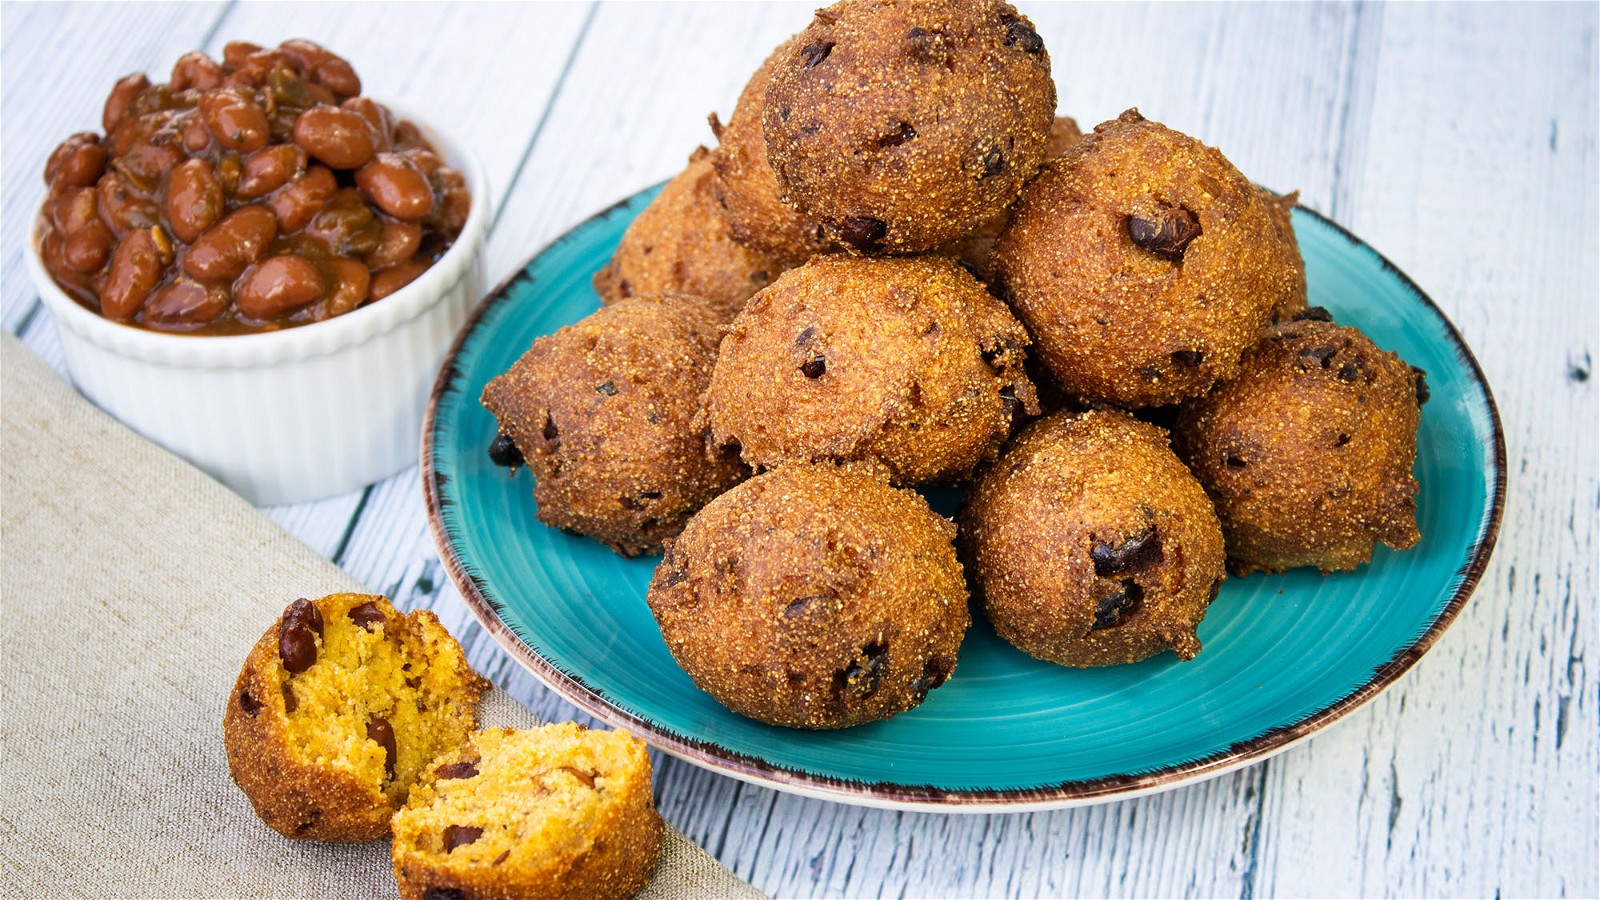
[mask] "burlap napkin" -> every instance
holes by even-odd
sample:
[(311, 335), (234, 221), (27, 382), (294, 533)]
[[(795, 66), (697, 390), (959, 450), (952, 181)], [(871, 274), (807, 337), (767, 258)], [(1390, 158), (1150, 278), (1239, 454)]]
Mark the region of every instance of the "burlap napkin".
[[(261, 824), (229, 776), (220, 732), (224, 705), (249, 647), (290, 599), (361, 587), (202, 472), (139, 437), (89, 404), (13, 338), (0, 340), (3, 492), (0, 496), (0, 641), (0, 751), (0, 894), (7, 896), (241, 896), (378, 897), (395, 895), (386, 842), (347, 846), (288, 841)], [(664, 854), (647, 898), (762, 896), (677, 832), (669, 829)], [(528, 726), (533, 717), (497, 690), (484, 703), (481, 717), (487, 725)]]

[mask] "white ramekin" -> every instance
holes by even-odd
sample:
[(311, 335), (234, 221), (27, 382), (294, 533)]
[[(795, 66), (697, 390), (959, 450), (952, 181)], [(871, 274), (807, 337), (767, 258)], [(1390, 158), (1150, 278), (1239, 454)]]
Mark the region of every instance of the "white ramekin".
[(424, 403), (444, 354), (484, 289), (481, 253), (490, 218), (488, 187), (481, 164), (469, 149), (390, 103), (397, 117), (415, 122), (449, 165), (464, 175), (473, 200), (463, 231), (443, 257), (410, 284), (382, 300), (326, 321), (274, 332), (234, 336), (194, 336), (150, 331), (109, 321), (77, 303), (53, 282), (40, 259), (35, 232), (26, 255), (30, 276), (55, 321), (72, 381), (86, 397), (139, 433), (194, 463), (256, 505), (275, 505), (319, 499), (373, 483), (417, 461)]

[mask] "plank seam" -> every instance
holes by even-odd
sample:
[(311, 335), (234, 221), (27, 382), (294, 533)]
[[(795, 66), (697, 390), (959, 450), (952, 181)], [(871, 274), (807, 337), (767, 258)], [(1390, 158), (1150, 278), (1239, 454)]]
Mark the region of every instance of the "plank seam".
[[(556, 80), (529, 140), (515, 168), (502, 196), (509, 200), (527, 165), (559, 98), (600, 7), (600, 3), (596, 2), (591, 5), (583, 23), (573, 41), (571, 49)], [(500, 208), (495, 210), (489, 226), (489, 236), (493, 236), (508, 204), (503, 201)]]

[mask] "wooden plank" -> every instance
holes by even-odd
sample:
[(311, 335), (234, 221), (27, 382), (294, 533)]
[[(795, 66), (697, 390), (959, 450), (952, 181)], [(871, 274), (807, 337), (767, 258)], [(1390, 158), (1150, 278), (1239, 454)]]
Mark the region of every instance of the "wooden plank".
[(165, 74), (178, 56), (202, 42), (224, 9), (221, 3), (158, 3), (129, 8), (107, 3), (6, 4), (0, 8), (0, 79), (7, 87), (0, 101), (5, 138), (0, 144), (0, 188), (5, 200), (0, 225), (0, 264), (6, 276), (0, 286), (0, 325), (15, 334), (36, 308), (37, 296), (21, 262), (45, 191), (43, 176), (45, 161), (60, 141), (79, 131), (99, 131), (103, 104), (115, 81), (130, 72), (142, 70)]
[(553, 238), (608, 204), (681, 171), (695, 145), (714, 143), (705, 116), (717, 109), (726, 117), (746, 79), (772, 48), (807, 20), (810, 8), (793, 5), (700, 3), (657, 7), (626, 4), (602, 4), (589, 32), (572, 61), (571, 71), (549, 114), (545, 137), (532, 147), (521, 177), (507, 198), (507, 209), (489, 243), (487, 260), (492, 282), (498, 280)]

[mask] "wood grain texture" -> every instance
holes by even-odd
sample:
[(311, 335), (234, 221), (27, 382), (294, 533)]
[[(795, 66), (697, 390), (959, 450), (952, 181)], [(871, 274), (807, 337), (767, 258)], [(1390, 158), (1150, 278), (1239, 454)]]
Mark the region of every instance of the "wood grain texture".
[[(1259, 766), (1152, 797), (1078, 810), (962, 816), (868, 810), (789, 796), (658, 757), (658, 794), (664, 815), (741, 875), (778, 896), (1255, 896), (1260, 895), (1593, 896), (1597, 895), (1596, 526), (1600, 506), (1594, 377), (1600, 261), (1595, 5), (1372, 5), (1356, 3), (1229, 6), (1193, 4), (1024, 4), (1051, 51), (1061, 110), (1087, 127), (1131, 107), (1220, 148), (1257, 182), (1288, 190), (1353, 230), (1411, 275), (1460, 328), (1485, 370), (1505, 421), (1511, 484), (1500, 545), (1476, 595), (1434, 649), (1387, 693), (1315, 738)], [(728, 111), (750, 70), (809, 17), (811, 4), (608, 4), (1, 6), (4, 227), (0, 322), (60, 368), (59, 347), (19, 264), (46, 154), (71, 131), (93, 126), (112, 79), (140, 67), (162, 73), (183, 50), (243, 38), (265, 43), (302, 35), (351, 57), (371, 93), (425, 113), (474, 145), (488, 168), (498, 217), (485, 253), (491, 284), (588, 214), (678, 171), (695, 144), (712, 142), (705, 114)], [(582, 716), (514, 664), (474, 622), (442, 571), (425, 522), (415, 467), (363, 491), (267, 513), (358, 578), (407, 607), (431, 607), (463, 642), (474, 665), (547, 720)], [(96, 48), (78, 60), (63, 53), (74, 44)]]

